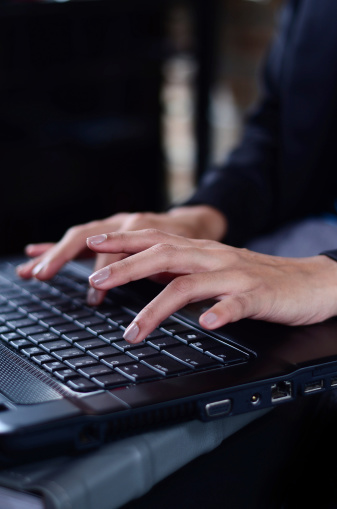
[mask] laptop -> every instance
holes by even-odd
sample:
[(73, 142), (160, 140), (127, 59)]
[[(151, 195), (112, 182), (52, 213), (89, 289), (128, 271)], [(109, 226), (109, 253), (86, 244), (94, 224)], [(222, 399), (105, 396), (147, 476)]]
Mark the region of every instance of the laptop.
[(24, 260), (19, 258), (0, 260), (0, 464), (6, 464), (73, 451), (84, 451), (120, 437), (180, 421), (198, 418), (205, 421), (276, 406), (337, 387), (337, 322), (333, 319), (320, 324), (302, 327), (291, 327), (249, 320), (228, 325), (213, 332), (204, 331), (198, 324), (198, 316), (210, 303), (204, 302), (188, 306), (167, 319), (140, 344), (130, 345), (123, 338), (123, 332), (143, 305), (160, 290), (159, 286), (144, 280), (111, 290), (101, 306), (93, 308), (86, 304), (88, 277), (92, 271), (90, 262), (71, 262), (50, 281), (24, 280), (17, 277), (15, 267)]

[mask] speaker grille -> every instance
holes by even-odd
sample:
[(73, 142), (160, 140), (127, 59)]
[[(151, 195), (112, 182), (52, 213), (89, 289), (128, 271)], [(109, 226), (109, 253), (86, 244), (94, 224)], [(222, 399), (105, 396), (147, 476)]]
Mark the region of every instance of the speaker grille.
[(13, 402), (17, 404), (33, 404), (60, 399), (63, 397), (63, 392), (60, 386), (54, 381), (17, 354), (9, 349), (5, 346), (0, 344), (0, 392), (2, 393)]

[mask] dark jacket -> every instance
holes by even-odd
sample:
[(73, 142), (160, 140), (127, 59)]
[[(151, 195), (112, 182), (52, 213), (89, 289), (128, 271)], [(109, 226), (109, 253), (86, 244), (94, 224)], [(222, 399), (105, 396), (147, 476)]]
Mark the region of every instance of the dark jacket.
[(209, 169), (189, 204), (209, 204), (221, 210), (229, 219), (229, 231), (224, 241), (238, 246), (258, 234), (265, 233), (287, 222), (309, 216), (335, 212), (337, 193), (337, 2), (332, 0), (292, 0), (286, 2), (280, 18), (279, 30), (270, 49), (264, 69), (261, 99), (247, 122), (242, 142), (232, 153), (222, 167)]

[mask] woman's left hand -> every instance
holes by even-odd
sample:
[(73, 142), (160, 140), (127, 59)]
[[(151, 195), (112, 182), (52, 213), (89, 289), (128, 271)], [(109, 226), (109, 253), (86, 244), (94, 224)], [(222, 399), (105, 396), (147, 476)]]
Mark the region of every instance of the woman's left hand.
[(95, 272), (89, 279), (91, 286), (100, 290), (106, 290), (136, 280), (148, 277), (159, 279), (164, 275), (167, 281), (167, 274), (172, 279), (153, 300), (145, 306), (125, 331), (125, 339), (135, 344), (141, 341), (171, 314), (189, 303), (211, 298), (218, 301), (200, 316), (200, 325), (206, 329), (215, 329), (227, 323), (246, 318), (258, 319), (292, 325), (301, 325), (319, 322), (337, 314), (337, 263), (324, 256), (318, 256), (307, 258), (287, 258), (265, 255), (242, 249), (234, 248), (215, 241), (190, 239), (152, 229), (100, 235), (87, 238), (88, 247), (98, 253), (125, 253), (127, 257)]

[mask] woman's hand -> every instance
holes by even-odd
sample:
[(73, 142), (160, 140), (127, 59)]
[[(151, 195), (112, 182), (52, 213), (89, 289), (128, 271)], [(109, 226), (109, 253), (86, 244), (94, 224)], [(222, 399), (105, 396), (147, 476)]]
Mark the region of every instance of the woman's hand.
[[(157, 228), (167, 232), (195, 238), (207, 238), (221, 240), (225, 234), (227, 226), (226, 221), (222, 214), (212, 207), (200, 205), (202, 206), (178, 207), (166, 213), (122, 213), (114, 215), (106, 219), (95, 221), (70, 228), (56, 245), (51, 243), (30, 245), (26, 247), (26, 254), (33, 259), (18, 267), (16, 272), (23, 278), (35, 277), (41, 280), (51, 279), (65, 263), (82, 255), (94, 254), (87, 248), (86, 241), (88, 237), (108, 232), (115, 232), (132, 231), (147, 228)], [(113, 251), (113, 255), (108, 252), (97, 255), (95, 270), (122, 259), (126, 256), (126, 253)], [(97, 305), (103, 301), (106, 291), (104, 290), (91, 288), (88, 293), (88, 304)]]
[(206, 312), (200, 316), (200, 324), (207, 329), (215, 329), (227, 323), (249, 317), (291, 325), (309, 324), (321, 321), (337, 314), (337, 264), (324, 256), (296, 259), (264, 255), (243, 249), (234, 248), (212, 241), (190, 239), (156, 230), (152, 229), (134, 232), (112, 233), (88, 238), (87, 245), (91, 250), (101, 253), (124, 253), (124, 258), (111, 264), (96, 272), (89, 278), (91, 286), (101, 292), (138, 279), (169, 274), (172, 280), (136, 317), (125, 332), (125, 340), (136, 343), (141, 341), (172, 313), (189, 303), (214, 297), (218, 301)]

